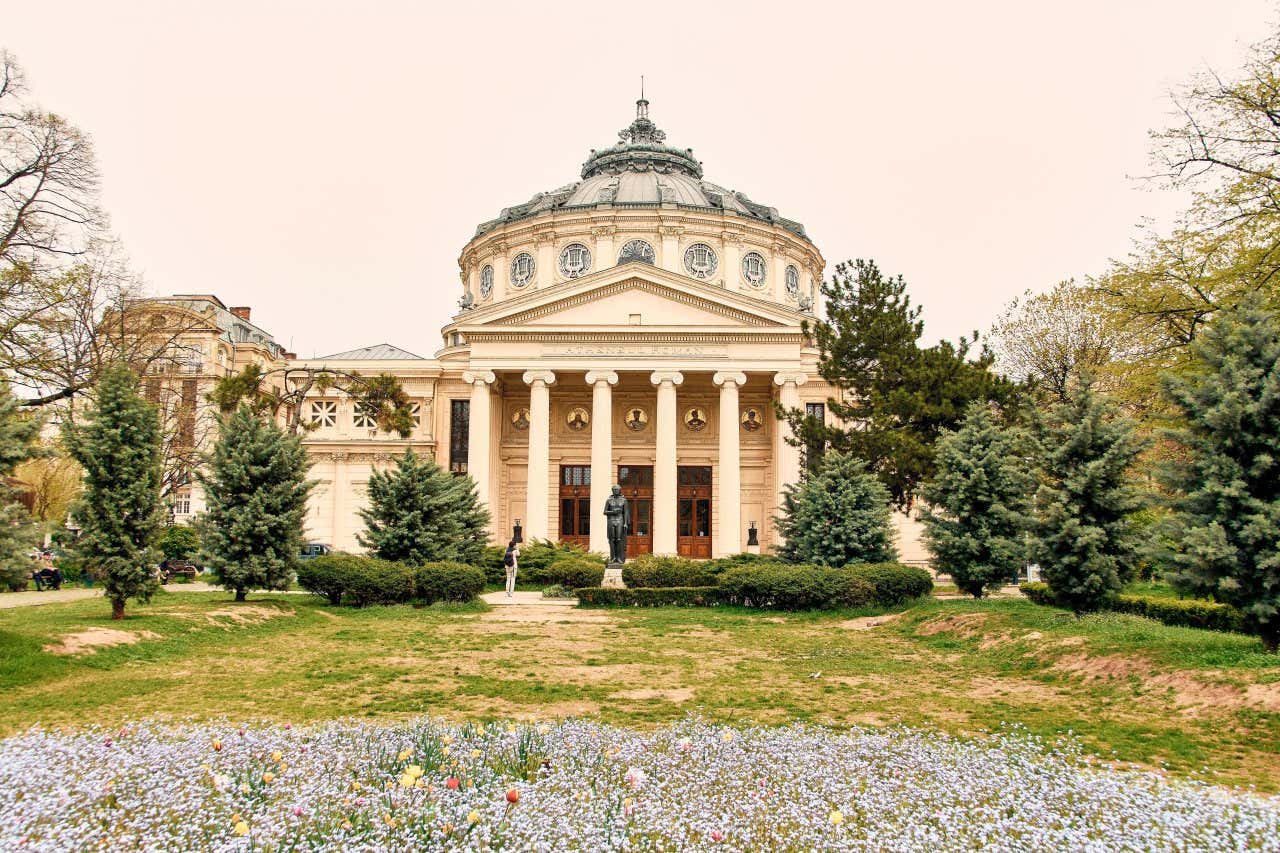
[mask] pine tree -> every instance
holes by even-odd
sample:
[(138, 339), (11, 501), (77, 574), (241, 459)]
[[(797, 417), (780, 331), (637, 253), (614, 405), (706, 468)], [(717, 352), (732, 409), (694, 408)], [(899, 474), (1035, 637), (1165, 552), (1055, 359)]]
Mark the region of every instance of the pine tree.
[(1144, 446), (1135, 434), (1133, 422), (1120, 414), (1115, 406), (1095, 393), (1086, 378), (1069, 391), (1067, 402), (1055, 407), (1051, 423), (1042, 428), (1040, 439), (1044, 478), (1036, 494), (1037, 515), (1033, 529), (1030, 557), (1041, 565), (1044, 577), (1058, 601), (1078, 613), (1098, 609), (1131, 577), (1137, 561), (1137, 542), (1128, 516), (1144, 505), (1128, 478), (1130, 468)]
[(1191, 346), (1191, 365), (1186, 373), (1165, 377), (1165, 396), (1181, 410), (1186, 426), (1172, 435), (1188, 452), (1161, 472), (1162, 481), (1176, 493), (1166, 534), (1173, 546), (1155, 550), (1154, 557), (1169, 567), (1167, 577), (1181, 592), (1214, 598), (1242, 609), (1271, 653), (1280, 643), (1280, 319), (1251, 299), (1234, 312), (1219, 317)]
[(4, 478), (10, 476), (19, 464), (38, 454), (37, 440), (41, 426), (41, 419), (24, 414), (10, 391), (7, 383), (0, 379), (0, 589), (18, 587), (31, 569), (31, 560), (27, 550), (35, 543), (38, 536), (37, 526), (24, 506), (19, 501), (15, 490), (6, 485)]
[(1028, 436), (1020, 429), (997, 422), (987, 404), (973, 403), (958, 431), (945, 434), (936, 447), (937, 472), (921, 493), (927, 503), (922, 513), (925, 539), (941, 571), (950, 573), (958, 588), (980, 599), (986, 592), (1015, 577), (1027, 554), (1025, 535), (1031, 522), (1032, 500), (1036, 483), (1030, 459), (1033, 454)]
[(300, 437), (285, 432), (271, 418), (256, 413), (246, 405), (219, 419), (219, 438), (197, 478), (204, 490), (207, 510), (195, 523), (201, 542), (201, 557), (221, 587), (235, 591), (237, 601), (243, 601), (250, 589), (287, 590), (298, 565), (307, 497), (313, 485), (306, 477), (310, 464)]
[(777, 530), (785, 538), (778, 555), (790, 563), (810, 563), (837, 567), (855, 563), (892, 561), (898, 557), (893, 541), (889, 492), (879, 480), (867, 471), (864, 463), (848, 454), (831, 452), (824, 455), (818, 470), (784, 491), (783, 515), (775, 519)]
[(96, 402), (81, 424), (66, 429), (66, 449), (84, 470), (84, 492), (72, 513), (82, 533), (73, 550), (88, 571), (102, 579), (106, 597), (111, 601), (113, 619), (124, 619), (125, 602), (130, 598), (148, 602), (158, 586), (155, 574), (156, 553), (153, 544), (166, 515), (160, 496), (161, 476), (161, 427), (157, 409), (138, 394), (138, 377), (123, 363), (107, 368), (96, 388)]
[(395, 469), (371, 474), (368, 484), (369, 507), (360, 513), (367, 529), (359, 538), (359, 543), (379, 558), (414, 565), (435, 561), (450, 561), (473, 564), (478, 562), (488, 541), (489, 512), (480, 505), (472, 478), (453, 476), (427, 457), (418, 457), (411, 449), (398, 459)]

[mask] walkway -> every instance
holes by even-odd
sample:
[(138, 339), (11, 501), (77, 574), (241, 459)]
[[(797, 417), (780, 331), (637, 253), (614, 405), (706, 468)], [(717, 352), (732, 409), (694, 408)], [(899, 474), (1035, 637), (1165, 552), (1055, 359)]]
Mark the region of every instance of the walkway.
[(482, 600), (493, 606), (528, 606), (532, 605), (545, 606), (560, 606), (571, 607), (576, 605), (576, 599), (553, 599), (543, 598), (541, 592), (535, 591), (515, 591), (509, 599), (504, 592), (494, 592), (481, 595)]
[[(65, 587), (60, 590), (38, 591), (29, 590), (15, 593), (0, 593), (0, 609), (75, 601), (103, 596), (101, 587), (88, 588), (78, 587)], [(166, 592), (226, 592), (219, 587), (201, 581), (181, 584), (167, 584), (162, 587)], [(289, 590), (286, 594), (310, 594), (300, 590)]]

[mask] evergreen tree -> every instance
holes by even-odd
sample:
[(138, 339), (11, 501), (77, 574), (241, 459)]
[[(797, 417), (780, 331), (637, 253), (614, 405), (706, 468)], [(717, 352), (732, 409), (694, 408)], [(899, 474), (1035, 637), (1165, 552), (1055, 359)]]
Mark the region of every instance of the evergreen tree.
[(1157, 550), (1154, 556), (1170, 568), (1168, 579), (1182, 592), (1212, 597), (1242, 609), (1271, 653), (1280, 641), (1280, 321), (1256, 299), (1217, 319), (1191, 347), (1192, 364), (1187, 373), (1165, 376), (1165, 393), (1184, 415), (1186, 427), (1173, 435), (1188, 453), (1162, 470), (1162, 481), (1176, 492), (1167, 532), (1173, 546)]
[(72, 513), (82, 532), (73, 550), (87, 571), (102, 579), (106, 596), (112, 603), (113, 619), (123, 619), (125, 603), (130, 598), (148, 602), (158, 585), (155, 575), (156, 552), (152, 545), (167, 515), (160, 497), (161, 476), (161, 427), (157, 409), (139, 395), (137, 377), (125, 364), (116, 364), (105, 371), (96, 389), (96, 402), (81, 424), (66, 428), (67, 451), (84, 469), (84, 492)]
[(1030, 557), (1041, 565), (1044, 577), (1058, 601), (1078, 613), (1100, 608), (1131, 577), (1137, 561), (1137, 543), (1129, 516), (1144, 505), (1128, 479), (1129, 469), (1143, 448), (1135, 433), (1133, 422), (1119, 413), (1118, 408), (1094, 392), (1087, 377), (1068, 391), (1068, 401), (1054, 408), (1052, 422), (1042, 428), (1040, 439), (1044, 478), (1036, 494), (1037, 515), (1033, 529)]
[(820, 349), (820, 376), (844, 393), (826, 403), (842, 425), (830, 426), (800, 410), (779, 413), (790, 421), (798, 445), (811, 449), (827, 446), (866, 461), (868, 469), (879, 477), (899, 506), (910, 506), (918, 485), (934, 473), (934, 444), (944, 430), (956, 428), (971, 400), (1009, 402), (1017, 397), (1020, 387), (990, 372), (995, 357), (984, 345), (974, 361), (969, 359), (973, 341), (963, 338), (956, 344), (945, 341), (924, 349), (918, 345), (924, 329), (919, 307), (912, 307), (903, 277), (885, 277), (874, 262), (858, 260), (852, 264), (839, 264), (831, 281), (822, 283), (827, 319), (806, 326)]
[(818, 470), (797, 483), (788, 485), (784, 492), (783, 515), (775, 519), (777, 528), (785, 541), (777, 552), (786, 562), (819, 564), (838, 567), (854, 563), (893, 561), (898, 556), (894, 545), (889, 493), (879, 479), (867, 471), (864, 463), (850, 455), (838, 452), (825, 453)]
[(298, 565), (307, 497), (313, 485), (306, 477), (310, 464), (299, 436), (286, 433), (271, 419), (255, 413), (249, 406), (243, 406), (219, 419), (219, 438), (206, 462), (206, 469), (197, 475), (205, 494), (207, 510), (196, 522), (204, 565), (214, 573), (217, 584), (236, 593), (236, 601), (243, 601), (249, 589), (287, 590)]
[(944, 434), (936, 449), (937, 471), (921, 492), (927, 504), (922, 513), (925, 539), (941, 571), (951, 574), (958, 588), (980, 599), (986, 592), (1015, 577), (1027, 554), (1025, 535), (1031, 522), (1032, 500), (1036, 484), (1029, 458), (1033, 455), (1028, 436), (1020, 429), (997, 422), (987, 404), (973, 403), (958, 431)]
[(37, 441), (41, 425), (41, 419), (23, 414), (18, 401), (11, 393), (7, 383), (0, 379), (0, 589), (19, 587), (32, 565), (28, 550), (37, 540), (38, 528), (24, 506), (18, 500), (17, 491), (6, 484), (5, 480), (19, 464), (38, 454)]
[(414, 565), (435, 561), (448, 561), (477, 564), (488, 541), (489, 512), (479, 503), (473, 479), (453, 476), (428, 457), (419, 457), (410, 448), (397, 461), (395, 469), (371, 474), (368, 484), (369, 507), (360, 512), (367, 528), (359, 538), (359, 543), (379, 558)]

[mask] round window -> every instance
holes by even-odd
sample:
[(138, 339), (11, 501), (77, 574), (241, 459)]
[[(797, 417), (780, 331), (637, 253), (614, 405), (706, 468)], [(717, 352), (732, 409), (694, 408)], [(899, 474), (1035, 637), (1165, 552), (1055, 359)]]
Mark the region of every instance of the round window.
[(517, 288), (523, 288), (532, 280), (535, 269), (534, 258), (529, 253), (521, 252), (511, 261), (511, 284)]
[(637, 239), (628, 242), (623, 246), (617, 263), (622, 264), (638, 261), (650, 264), (655, 264), (655, 255), (653, 247), (646, 241)]
[(754, 287), (762, 287), (765, 283), (766, 277), (765, 260), (758, 252), (750, 252), (742, 257), (742, 273), (745, 279)]
[(591, 263), (591, 252), (586, 246), (580, 243), (571, 243), (562, 250), (559, 259), (559, 267), (561, 274), (568, 278), (573, 279), (581, 276), (589, 271)]
[(494, 280), (494, 271), (492, 265), (485, 265), (482, 269), (480, 276), (480, 292), (481, 298), (488, 298), (492, 292)]
[(718, 262), (716, 254), (711, 247), (703, 243), (695, 243), (688, 247), (684, 256), (684, 265), (689, 274), (696, 278), (705, 280), (713, 275), (717, 268)]

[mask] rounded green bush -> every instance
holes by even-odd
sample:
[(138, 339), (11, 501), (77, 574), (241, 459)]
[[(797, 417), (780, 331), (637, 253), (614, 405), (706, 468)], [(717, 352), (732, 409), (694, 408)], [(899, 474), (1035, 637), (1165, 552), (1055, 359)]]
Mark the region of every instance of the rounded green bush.
[(930, 594), (933, 588), (932, 576), (927, 570), (897, 563), (865, 563), (849, 565), (845, 568), (859, 578), (871, 584), (875, 590), (875, 603), (883, 605), (900, 604)]
[[(558, 585), (573, 589), (584, 587), (596, 587), (602, 585), (604, 574), (604, 565), (591, 559), (579, 558), (570, 558), (556, 561), (531, 574), (531, 580), (542, 585)], [(522, 561), (521, 566), (522, 573), (524, 569)]]
[(297, 583), (311, 593), (325, 597), (334, 605), (341, 604), (342, 594), (346, 591), (351, 576), (367, 558), (340, 552), (333, 552), (325, 555), (301, 562), (296, 573)]
[(746, 606), (785, 610), (815, 610), (865, 606), (875, 601), (875, 587), (847, 569), (808, 565), (762, 564), (740, 565), (726, 570), (719, 581), (725, 602)]
[(479, 560), (475, 565), (483, 571), (487, 583), (497, 585), (503, 584), (505, 580), (505, 570), (504, 559), (506, 550), (505, 546), (491, 545), (485, 547)]
[(625, 564), (622, 572), (625, 585), (629, 588), (658, 588), (715, 586), (719, 573), (706, 562), (696, 562), (683, 557), (663, 556), (644, 554)]
[(385, 561), (369, 557), (359, 557), (349, 573), (344, 593), (353, 605), (361, 607), (373, 604), (391, 605), (405, 603), (412, 600), (415, 595), (415, 578), (413, 569), (400, 563)]
[(418, 599), (428, 604), (438, 602), (470, 602), (483, 590), (486, 580), (485, 572), (474, 566), (453, 562), (429, 562), (416, 567), (414, 571), (416, 595)]

